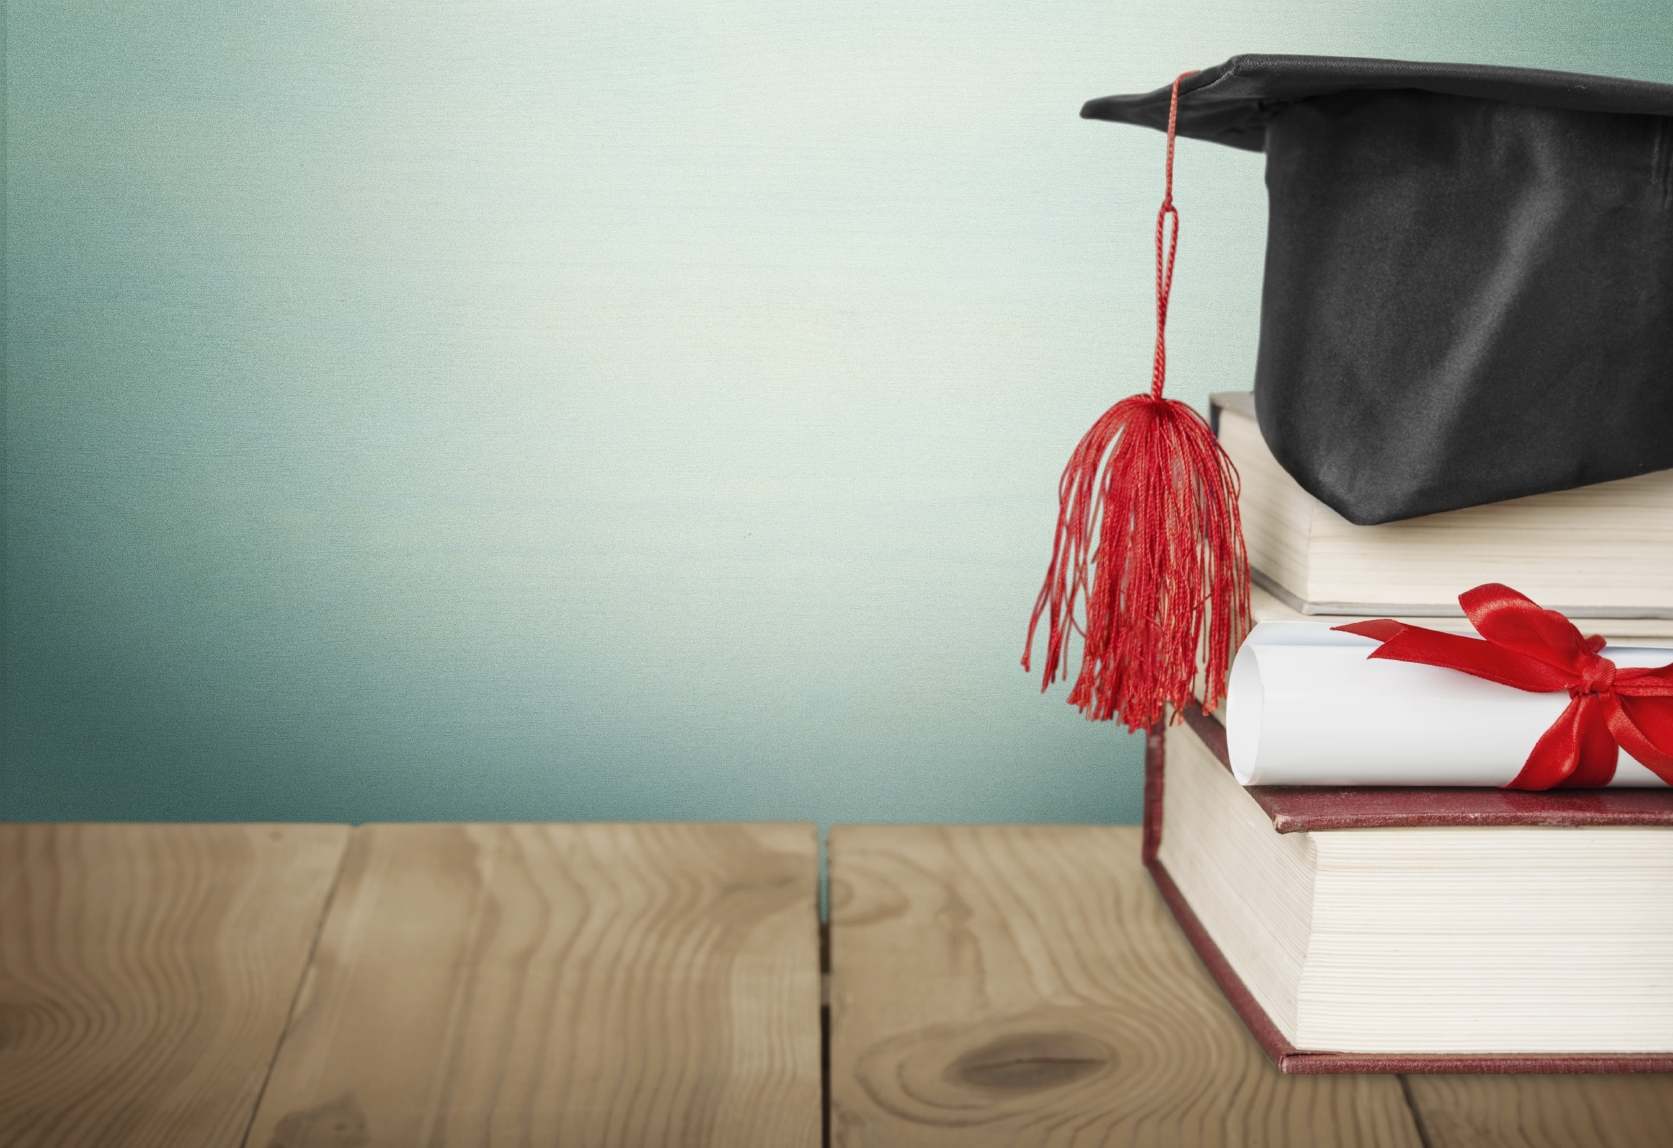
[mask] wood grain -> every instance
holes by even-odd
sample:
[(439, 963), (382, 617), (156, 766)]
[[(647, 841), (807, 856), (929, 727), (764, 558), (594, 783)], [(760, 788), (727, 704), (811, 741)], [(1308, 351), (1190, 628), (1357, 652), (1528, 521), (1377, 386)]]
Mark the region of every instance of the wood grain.
[(236, 1146), (248, 1125), (292, 1003), (348, 834), (348, 827), (320, 825), (0, 825), (0, 1146), (124, 1146)]
[(1420, 1140), (1397, 1078), (1380, 1076), (1285, 1077), (1265, 1058), (1210, 980), (1140, 867), (1138, 828), (1001, 826), (835, 828), (830, 833), (832, 1005), (832, 1142), (836, 1147), (937, 1145), (1399, 1145), (1418, 1148)]
[(1407, 1076), (1405, 1081), (1429, 1148), (1626, 1148), (1673, 1144), (1673, 1074), (1575, 1076)]
[(819, 1141), (821, 1084), (815, 828), (810, 825), (681, 825), (379, 825), (358, 830), (291, 1024), (248, 1141), (251, 1148), (543, 1144), (580, 1148), (719, 1145), (813, 1147)]

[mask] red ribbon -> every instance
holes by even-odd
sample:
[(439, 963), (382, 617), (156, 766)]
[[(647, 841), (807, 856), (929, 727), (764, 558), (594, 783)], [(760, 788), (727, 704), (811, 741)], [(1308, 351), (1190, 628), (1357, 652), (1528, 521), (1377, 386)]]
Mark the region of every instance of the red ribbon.
[(1572, 702), (1533, 747), (1521, 771), (1504, 788), (1540, 790), (1556, 787), (1599, 787), (1613, 779), (1620, 749), (1673, 785), (1673, 663), (1657, 668), (1620, 668), (1597, 652), (1606, 644), (1601, 636), (1585, 636), (1560, 612), (1543, 609), (1519, 592), (1500, 584), (1485, 584), (1458, 596), (1467, 617), (1485, 641), (1382, 619), (1333, 627), (1383, 642), (1369, 657), (1447, 667), (1529, 692), (1567, 691)]

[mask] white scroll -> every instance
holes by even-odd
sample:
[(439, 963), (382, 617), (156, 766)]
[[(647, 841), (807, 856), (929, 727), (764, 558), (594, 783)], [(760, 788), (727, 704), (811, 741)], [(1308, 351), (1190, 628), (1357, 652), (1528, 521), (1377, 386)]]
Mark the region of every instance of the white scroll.
[[(1532, 747), (1570, 703), (1567, 692), (1530, 693), (1441, 667), (1367, 658), (1380, 642), (1308, 622), (1259, 622), (1237, 653), (1229, 679), (1225, 715), (1230, 762), (1237, 780), (1244, 785), (1345, 785), (1502, 786), (1518, 775)], [(1621, 667), (1654, 667), (1673, 662), (1673, 649), (1607, 646), (1600, 652)], [(1622, 750), (1611, 786), (1662, 786), (1666, 784)]]

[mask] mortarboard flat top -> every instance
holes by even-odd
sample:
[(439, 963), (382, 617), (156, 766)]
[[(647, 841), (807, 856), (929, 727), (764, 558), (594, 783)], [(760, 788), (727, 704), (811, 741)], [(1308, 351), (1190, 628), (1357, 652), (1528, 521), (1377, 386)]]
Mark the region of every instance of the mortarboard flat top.
[[(1354, 523), (1378, 523), (1673, 468), (1673, 85), (1516, 68), (1319, 57), (1246, 55), (1187, 77), (1180, 84), (1178, 134), (1266, 153), (1270, 213), (1255, 387), (1260, 425), (1276, 457), (1308, 490)], [(1170, 88), (1092, 100), (1081, 115), (1166, 129)]]
[[(1414, 62), (1365, 58), (1246, 54), (1192, 74), (1181, 81), (1177, 134), (1254, 151), (1264, 150), (1267, 122), (1286, 105), (1297, 101), (1349, 91), (1410, 90), (1578, 111), (1673, 116), (1673, 85), (1556, 71), (1485, 65)], [(1081, 117), (1166, 129), (1172, 85), (1145, 94), (1111, 96), (1086, 102)]]

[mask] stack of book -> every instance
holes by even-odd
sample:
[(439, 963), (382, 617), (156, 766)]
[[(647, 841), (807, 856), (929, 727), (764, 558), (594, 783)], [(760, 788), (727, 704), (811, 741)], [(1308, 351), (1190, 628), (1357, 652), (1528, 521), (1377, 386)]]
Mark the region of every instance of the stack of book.
[[(1287, 1072), (1673, 1072), (1673, 787), (1537, 791), (1475, 788), (1240, 786), (1232, 774), (1221, 723), (1194, 707), (1147, 740), (1144, 859), (1189, 939), (1264, 1049)], [(1255, 581), (1255, 619), (1341, 622), (1388, 616), (1440, 629), (1468, 630), (1456, 594), (1484, 582), (1505, 582), (1619, 645), (1673, 645), (1673, 471), (1371, 527), (1351, 525), (1300, 488), (1267, 451), (1247, 393), (1213, 396), (1215, 426), (1242, 479), (1241, 513)]]

